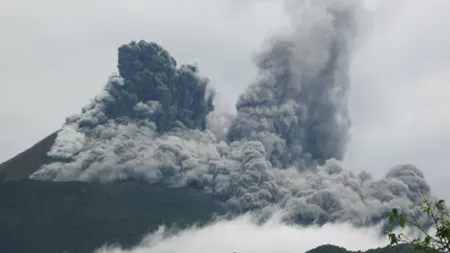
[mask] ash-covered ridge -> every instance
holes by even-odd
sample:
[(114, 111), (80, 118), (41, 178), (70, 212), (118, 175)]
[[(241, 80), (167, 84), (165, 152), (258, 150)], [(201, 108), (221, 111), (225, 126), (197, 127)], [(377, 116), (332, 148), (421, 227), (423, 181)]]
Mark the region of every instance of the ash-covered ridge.
[(355, 173), (343, 169), (339, 161), (344, 157), (350, 123), (347, 110), (347, 100), (349, 88), (348, 71), (349, 56), (356, 30), (360, 1), (319, 0), (313, 1), (291, 0), (287, 13), (291, 18), (291, 28), (285, 33), (274, 36), (264, 51), (257, 55), (256, 63), (260, 70), (258, 78), (237, 101), (237, 115), (231, 120), (226, 139), (222, 136), (224, 124), (214, 122), (213, 93), (207, 87), (208, 81), (198, 73), (197, 67), (189, 65), (179, 67), (167, 51), (155, 43), (132, 43), (119, 48), (119, 76), (111, 76), (103, 92), (78, 114), (67, 119), (49, 153), (54, 161), (41, 167), (30, 177), (35, 179), (61, 181), (86, 181), (113, 182), (125, 180), (140, 180), (152, 184), (156, 183), (172, 187), (191, 186), (199, 188), (219, 199), (238, 212), (257, 210), (264, 216), (281, 210), (287, 220), (305, 224), (347, 221), (359, 226), (378, 223), (393, 206), (419, 212), (421, 195), (430, 195), (430, 188), (422, 173), (414, 165), (400, 165), (393, 168), (382, 179), (374, 180), (367, 172)]

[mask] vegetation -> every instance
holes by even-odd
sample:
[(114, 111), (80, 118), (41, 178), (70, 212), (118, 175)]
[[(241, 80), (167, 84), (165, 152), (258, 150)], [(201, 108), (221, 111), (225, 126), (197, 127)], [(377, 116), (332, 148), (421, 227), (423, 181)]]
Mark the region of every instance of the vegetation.
[(444, 200), (435, 201), (425, 198), (422, 205), (421, 209), (423, 213), (431, 222), (431, 229), (426, 229), (415, 215), (400, 213), (397, 209), (393, 209), (389, 217), (389, 222), (393, 225), (398, 225), (401, 229), (411, 228), (419, 231), (419, 235), (413, 238), (409, 237), (403, 233), (395, 233), (391, 230), (388, 234), (390, 242), (390, 245), (395, 245), (405, 243), (412, 245), (415, 250), (431, 253), (450, 253), (450, 218), (449, 211), (445, 204)]
[(209, 221), (214, 213), (223, 214), (227, 211), (210, 196), (192, 188), (185, 188), (171, 189), (165, 187), (135, 182), (128, 182), (113, 184), (106, 184), (71, 182), (60, 183), (29, 180), (20, 181), (5, 181), (0, 184), (0, 252), (5, 253), (12, 252), (16, 253), (35, 252), (57, 253), (66, 252), (90, 252), (106, 243), (111, 244), (119, 244), (126, 248), (139, 243), (143, 236), (164, 224), (171, 226), (175, 225), (180, 228), (198, 223), (202, 224)]
[(400, 244), (402, 245), (389, 246), (382, 248), (371, 249), (366, 251), (351, 251), (347, 250), (344, 248), (332, 245), (323, 245), (306, 252), (307, 253), (401, 253), (410, 252), (412, 251), (412, 247), (408, 245), (404, 244)]

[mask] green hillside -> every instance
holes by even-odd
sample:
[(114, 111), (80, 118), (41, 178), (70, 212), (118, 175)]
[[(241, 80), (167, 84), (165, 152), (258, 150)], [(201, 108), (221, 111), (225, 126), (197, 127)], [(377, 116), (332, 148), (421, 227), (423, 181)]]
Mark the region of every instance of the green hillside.
[(175, 225), (181, 227), (198, 222), (208, 222), (214, 213), (221, 214), (225, 213), (225, 209), (211, 197), (193, 188), (185, 188), (171, 189), (143, 183), (131, 182), (116, 184), (104, 184), (75, 182), (63, 183), (45, 182), (30, 180), (21, 181), (7, 181), (0, 184), (0, 252), (7, 253), (44, 252), (48, 253), (75, 252), (89, 252), (105, 243), (118, 243), (126, 247), (138, 243), (145, 234), (158, 228), (160, 224)]
[[(365, 251), (351, 251), (347, 250), (344, 248), (332, 245), (323, 245), (316, 248), (306, 252), (307, 253), (410, 253), (414, 252), (412, 246), (407, 245), (391, 246), (387, 246), (383, 248), (372, 249)], [(416, 253), (421, 253), (419, 252), (415, 252)]]

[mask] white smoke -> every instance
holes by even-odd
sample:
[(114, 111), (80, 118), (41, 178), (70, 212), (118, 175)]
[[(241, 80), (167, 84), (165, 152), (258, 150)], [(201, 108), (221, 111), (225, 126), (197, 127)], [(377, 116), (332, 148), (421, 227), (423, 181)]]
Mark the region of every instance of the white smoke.
[[(268, 44), (269, 49), (258, 55), (257, 62), (261, 72), (256, 81), (238, 101), (236, 117), (213, 111), (206, 117), (212, 106), (213, 93), (206, 89), (207, 79), (199, 76), (197, 66), (183, 66), (177, 69), (176, 62), (166, 51), (156, 44), (141, 42), (123, 46), (119, 50), (119, 69), (122, 75), (111, 77), (103, 93), (92, 101), (81, 113), (67, 120), (49, 153), (54, 161), (43, 166), (30, 177), (35, 179), (63, 181), (75, 180), (109, 182), (134, 179), (163, 184), (170, 187), (193, 186), (213, 195), (239, 212), (258, 209), (263, 216), (272, 214), (276, 210), (282, 209), (283, 219), (303, 224), (323, 224), (329, 222), (347, 222), (359, 226), (377, 224), (393, 206), (418, 212), (420, 195), (430, 195), (430, 189), (422, 173), (412, 165), (395, 166), (384, 178), (375, 180), (366, 172), (355, 174), (342, 168), (339, 161), (344, 156), (350, 124), (346, 106), (349, 88), (348, 63), (360, 7), (358, 0), (340, 1), (336, 0), (304, 1), (289, 1), (288, 12), (293, 24), (286, 34), (278, 35)], [(223, 138), (227, 131), (228, 139)]]
[(387, 241), (386, 237), (381, 237), (376, 228), (355, 228), (347, 224), (328, 224), (321, 227), (315, 226), (303, 227), (295, 225), (287, 225), (275, 219), (259, 225), (253, 221), (249, 214), (230, 221), (220, 221), (209, 225), (203, 228), (192, 228), (173, 234), (163, 228), (154, 233), (147, 236), (140, 245), (130, 250), (123, 250), (119, 248), (105, 246), (95, 253), (119, 253), (123, 252), (138, 253), (170, 253), (174, 252), (191, 253), (272, 253), (303, 253), (325, 244), (330, 244), (354, 251), (387, 246)]

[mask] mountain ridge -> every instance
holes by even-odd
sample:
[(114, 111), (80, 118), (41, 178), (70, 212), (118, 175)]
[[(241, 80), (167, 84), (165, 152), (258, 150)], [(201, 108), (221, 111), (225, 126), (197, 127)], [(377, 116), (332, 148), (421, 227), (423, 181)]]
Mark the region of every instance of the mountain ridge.
[(91, 252), (106, 243), (129, 248), (139, 243), (143, 236), (155, 230), (161, 225), (174, 226), (182, 228), (198, 224), (206, 224), (218, 215), (224, 215), (228, 212), (223, 206), (210, 196), (192, 188), (169, 188), (137, 182), (109, 183), (51, 182), (32, 180), (19, 180), (3, 181), (0, 185), (0, 252), (4, 253), (13, 252), (17, 253), (36, 252), (56, 253), (65, 252)]
[(47, 154), (50, 149), (54, 143), (57, 136), (58, 131), (54, 132), (33, 145), (29, 148), (21, 152), (15, 156), (7, 160), (0, 164), (0, 181), (7, 180), (19, 180), (26, 179), (42, 165), (51, 161), (51, 158)]

